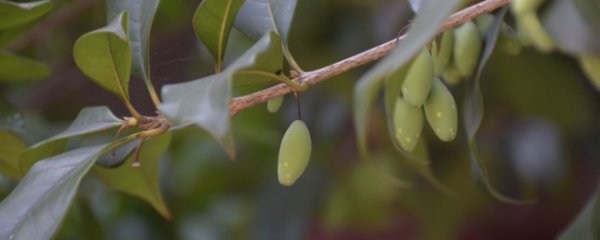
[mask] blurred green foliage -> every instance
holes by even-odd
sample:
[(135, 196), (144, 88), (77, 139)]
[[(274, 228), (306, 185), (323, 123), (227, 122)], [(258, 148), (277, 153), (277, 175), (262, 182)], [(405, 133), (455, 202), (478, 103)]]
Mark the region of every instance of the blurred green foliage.
[[(414, 189), (395, 189), (370, 167), (359, 161), (351, 115), (351, 96), (355, 81), (368, 67), (356, 69), (321, 83), (302, 94), (302, 115), (312, 133), (313, 153), (308, 169), (294, 186), (288, 188), (278, 185), (276, 173), (278, 146), (285, 129), (296, 118), (295, 99), (289, 94), (278, 114), (267, 113), (266, 104), (242, 111), (232, 121), (238, 159), (230, 162), (220, 146), (201, 129), (191, 126), (174, 132), (168, 150), (160, 162), (159, 182), (164, 201), (172, 216), (168, 221), (141, 199), (108, 190), (94, 173), (83, 181), (79, 196), (55, 239), (264, 239), (554, 239), (575, 217), (595, 188), (600, 170), (599, 95), (589, 83), (573, 58), (559, 53), (543, 54), (531, 48), (525, 48), (517, 57), (496, 50), (482, 76), (482, 90), (485, 101), (484, 121), (478, 137), (481, 156), (491, 170), (492, 181), (501, 191), (513, 196), (537, 197), (540, 201), (531, 205), (509, 205), (493, 200), (471, 176), (463, 129), (453, 143), (441, 143), (428, 128), (424, 134), (429, 142), (433, 172), (459, 196), (453, 197), (436, 189), (402, 162), (389, 141), (383, 106), (380, 101), (371, 118), (369, 138), (373, 159), (391, 173), (415, 183)], [(74, 41), (85, 32), (104, 25), (105, 10), (101, 0), (53, 31), (45, 34), (22, 53), (51, 65), (52, 73), (45, 81), (0, 84), (0, 96), (15, 107), (0, 107), (3, 119), (20, 111), (25, 126), (20, 139), (30, 145), (65, 128), (83, 106), (107, 105), (119, 116), (126, 115), (126, 109), (117, 98), (97, 87), (74, 66), (71, 52)], [(299, 1), (288, 39), (289, 48), (297, 62), (306, 70), (317, 68), (347, 57), (395, 37), (411, 16), (410, 8), (402, 1), (385, 0), (369, 1)], [(193, 13), (200, 1), (164, 0), (159, 6), (151, 36), (150, 59), (153, 81), (159, 86), (198, 78), (212, 74), (214, 63), (210, 54), (196, 39), (191, 23)], [(154, 111), (142, 80), (133, 78), (130, 88), (131, 101), (143, 114)], [(233, 29), (229, 43), (227, 54), (242, 53), (253, 41)], [(6, 196), (17, 183), (13, 180), (0, 176), (0, 198)], [(528, 135), (523, 148), (514, 147), (515, 135), (529, 129), (537, 134)], [(57, 0), (49, 16), (77, 1)], [(457, 102), (461, 102), (464, 86), (460, 85), (452, 89)], [(559, 142), (555, 149), (545, 149), (548, 138)], [(533, 150), (529, 158), (517, 158), (523, 149)], [(5, 38), (12, 33), (3, 31), (0, 35), (0, 45), (5, 46)], [(234, 94), (239, 95), (258, 89), (235, 89)], [(541, 153), (555, 151), (552, 159)], [(550, 127), (537, 130), (540, 125)]]

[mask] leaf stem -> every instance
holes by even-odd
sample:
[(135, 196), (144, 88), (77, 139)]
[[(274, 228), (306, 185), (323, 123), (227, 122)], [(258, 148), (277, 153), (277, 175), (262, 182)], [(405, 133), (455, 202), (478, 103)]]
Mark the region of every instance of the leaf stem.
[(256, 70), (242, 70), (235, 73), (243, 74), (247, 74), (261, 76), (265, 77), (281, 82), (285, 84), (295, 91), (303, 91), (307, 89), (309, 85), (305, 84), (301, 84), (294, 81), (286, 77), (285, 75), (281, 74), (280, 75), (264, 71)]
[(292, 55), (287, 45), (284, 45), (283, 48), (284, 57), (285, 57), (291, 69), (294, 70), (299, 73), (304, 73), (304, 71), (295, 60)]
[(124, 99), (124, 102), (127, 108), (134, 118), (138, 120), (138, 121), (142, 119), (142, 115), (135, 109), (129, 100), (130, 99)]
[(161, 102), (156, 90), (153, 85), (152, 81), (148, 78), (145, 82), (150, 96), (154, 106), (157, 110)]

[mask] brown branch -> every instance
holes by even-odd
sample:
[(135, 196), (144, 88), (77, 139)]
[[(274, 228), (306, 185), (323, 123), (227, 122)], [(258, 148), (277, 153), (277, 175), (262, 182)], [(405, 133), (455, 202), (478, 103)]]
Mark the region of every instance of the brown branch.
[[(340, 74), (360, 66), (378, 59), (384, 56), (394, 49), (398, 40), (404, 39), (405, 35), (395, 39), (391, 40), (380, 45), (348, 58), (324, 67), (313, 71), (305, 72), (300, 76), (292, 80), (300, 83), (312, 85)], [(471, 20), (478, 16), (492, 11), (507, 4), (512, 0), (487, 0), (471, 6), (450, 16), (442, 25), (438, 31), (440, 33), (455, 27)], [(233, 116), (245, 109), (267, 101), (272, 98), (292, 92), (291, 88), (284, 84), (278, 84), (278, 85), (241, 97), (234, 98), (230, 105), (230, 115)]]

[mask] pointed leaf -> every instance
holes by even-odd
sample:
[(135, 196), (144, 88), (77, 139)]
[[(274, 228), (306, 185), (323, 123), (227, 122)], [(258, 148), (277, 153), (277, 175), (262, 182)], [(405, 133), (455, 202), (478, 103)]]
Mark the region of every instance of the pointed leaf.
[(271, 31), (275, 32), (283, 38), (283, 42), (287, 44), (287, 38), (295, 10), (297, 1), (295, 0), (247, 0), (239, 12), (234, 25), (243, 33), (255, 39), (259, 39), (265, 34)]
[(19, 157), (22, 152), (26, 149), (26, 146), (19, 137), (10, 131), (0, 130), (0, 174), (14, 179), (18, 179), (22, 176), (19, 170)]
[(44, 0), (24, 3), (20, 3), (3, 0), (0, 0), (0, 30), (2, 30), (24, 24), (34, 20), (42, 16), (51, 10), (54, 4), (49, 0)]
[(216, 60), (217, 68), (221, 69), (225, 50), (231, 29), (236, 16), (246, 0), (203, 0), (200, 4), (193, 17), (193, 25), (196, 35), (204, 44)]
[(486, 37), (482, 55), (481, 55), (475, 78), (466, 85), (467, 89), (465, 93), (463, 108), (463, 115), (470, 153), (470, 159), (474, 177), (483, 182), (486, 189), (493, 197), (503, 202), (519, 204), (530, 203), (535, 200), (516, 200), (505, 196), (501, 193), (492, 185), (486, 166), (482, 159), (478, 156), (476, 134), (481, 124), (483, 116), (483, 99), (480, 88), (480, 80), (481, 74), (494, 49), (505, 14), (508, 8), (504, 7), (498, 14), (496, 18), (488, 30)]
[(408, 0), (408, 1), (413, 12), (419, 12), (422, 7), (426, 4), (427, 0)]
[(79, 114), (68, 128), (64, 131), (52, 137), (34, 145), (32, 148), (35, 148), (46, 143), (60, 139), (70, 138), (70, 137), (87, 134), (99, 131), (116, 127), (122, 125), (122, 120), (113, 115), (109, 108), (104, 106), (99, 106), (95, 107), (87, 107), (81, 110)]
[(392, 52), (378, 64), (361, 77), (355, 88), (354, 95), (354, 113), (355, 127), (359, 149), (363, 157), (368, 157), (367, 140), (367, 130), (368, 118), (372, 104), (383, 81), (390, 72), (406, 63), (420, 50), (426, 45), (435, 34), (437, 30), (459, 1), (457, 0), (429, 0), (417, 14), (405, 38), (401, 40), (395, 50)]
[(231, 94), (231, 82), (237, 72), (250, 70), (263, 71), (272, 71), (281, 67), (282, 61), (280, 46), (277, 35), (271, 33), (266, 35), (236, 61), (223, 72), (193, 81), (176, 84), (168, 85), (162, 88), (163, 103), (159, 108), (161, 112), (171, 119), (174, 123), (176, 128), (194, 124), (200, 126), (208, 132), (224, 147), (231, 159), (235, 156), (234, 151), (233, 140), (230, 132), (229, 105)]
[(97, 84), (120, 97), (123, 100), (128, 101), (129, 97), (129, 80), (131, 65), (131, 50), (130, 43), (127, 36), (127, 13), (122, 13), (117, 17), (107, 26), (83, 35), (74, 43), (73, 52), (75, 62), (82, 71)]
[(6, 82), (28, 80), (37, 80), (41, 79), (46, 78), (50, 75), (50, 68), (44, 63), (31, 59), (24, 57), (19, 56), (0, 50), (0, 82)]
[(124, 11), (128, 13), (128, 36), (131, 44), (132, 62), (132, 73), (148, 81), (150, 80), (149, 55), (149, 38), (152, 25), (160, 0), (146, 0), (142, 1), (136, 0), (107, 0), (107, 19), (112, 20), (119, 17), (120, 13)]
[(165, 204), (160, 193), (158, 179), (159, 161), (162, 154), (166, 151), (171, 138), (171, 133), (166, 134), (145, 141), (140, 152), (139, 159), (141, 163), (141, 167), (135, 168), (131, 166), (135, 158), (135, 153), (129, 156), (125, 163), (116, 168), (109, 169), (107, 168), (95, 167), (94, 170), (109, 188), (139, 197), (151, 204), (158, 212), (166, 218), (170, 218), (170, 213)]
[(33, 166), (31, 170), (10, 194), (0, 204), (0, 239), (50, 239), (60, 224), (69, 207), (82, 179), (93, 165), (96, 158), (105, 147), (104, 145), (81, 148), (41, 161)]
[(100, 106), (96, 107), (90, 107), (82, 109), (76, 118), (66, 130), (54, 136), (32, 146), (26, 151), (22, 155), (20, 160), (21, 172), (24, 173), (36, 162), (40, 160), (54, 155), (61, 152), (65, 149), (67, 143), (67, 139), (76, 136), (88, 134), (108, 129), (115, 128), (121, 125), (122, 121), (111, 113), (108, 108), (104, 106)]
[(283, 51), (281, 47), (281, 40), (280, 36), (272, 32), (270, 32), (229, 66), (225, 71), (229, 72), (230, 77), (233, 82), (233, 86), (244, 86), (272, 82), (275, 80), (273, 79), (259, 74), (263, 73), (276, 74), (283, 69)]
[[(577, 3), (572, 0), (556, 0), (549, 3), (543, 15), (540, 19), (544, 27), (558, 46), (562, 51), (575, 55), (585, 54), (592, 55), (600, 55), (600, 43), (596, 40), (600, 39), (600, 29), (588, 22), (577, 8)], [(588, 10), (592, 10), (595, 8), (588, 5)], [(598, 12), (593, 13), (598, 17)]]

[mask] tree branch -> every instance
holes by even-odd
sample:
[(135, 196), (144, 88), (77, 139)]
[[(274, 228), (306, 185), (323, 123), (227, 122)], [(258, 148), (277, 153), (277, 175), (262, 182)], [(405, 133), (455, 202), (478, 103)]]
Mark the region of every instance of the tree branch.
[[(402, 40), (406, 35), (401, 36), (401, 37), (391, 40), (380, 45), (348, 58), (324, 67), (313, 71), (305, 72), (301, 75), (293, 80), (299, 83), (312, 85), (340, 74), (380, 58), (392, 51), (397, 44), (397, 40)], [(450, 16), (442, 25), (437, 33), (441, 33), (471, 20), (478, 16), (492, 11), (507, 4), (512, 0), (487, 0), (471, 6)], [(242, 110), (267, 101), (278, 96), (286, 94), (293, 90), (285, 84), (278, 84), (278, 85), (241, 97), (234, 98), (230, 105), (230, 115), (234, 116)]]

